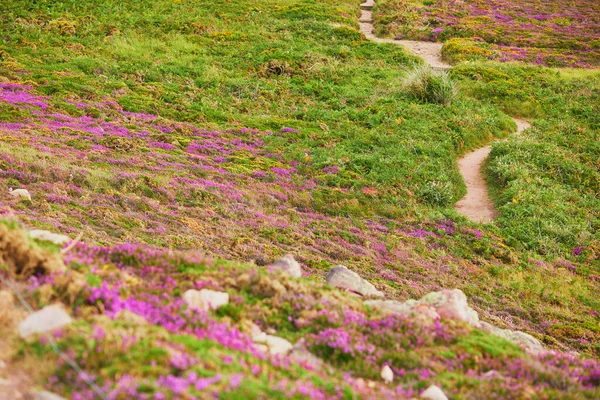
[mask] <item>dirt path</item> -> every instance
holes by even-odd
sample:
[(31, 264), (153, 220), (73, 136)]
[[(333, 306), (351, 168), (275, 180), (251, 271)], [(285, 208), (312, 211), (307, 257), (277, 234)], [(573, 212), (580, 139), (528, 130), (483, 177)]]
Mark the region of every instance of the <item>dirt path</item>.
[(438, 69), (448, 69), (452, 66), (442, 61), (441, 56), (442, 43), (430, 42), (423, 42), (407, 40), (384, 39), (376, 37), (373, 32), (374, 28), (372, 22), (372, 9), (375, 4), (373, 0), (369, 0), (366, 2), (361, 4), (361, 15), (359, 19), (360, 31), (369, 39), (378, 43), (390, 43), (403, 46), (407, 48), (412, 52), (421, 57), (432, 67)]
[[(491, 150), (491, 146), (485, 146), (467, 154), (458, 161), (459, 169), (467, 186), (467, 193), (455, 206), (457, 211), (474, 222), (485, 223), (491, 222), (496, 217), (497, 212), (489, 196), (486, 184), (481, 173), (481, 168), (484, 161), (488, 156)], [(368, 39), (378, 43), (391, 43), (403, 46), (424, 59), (432, 68), (441, 69), (450, 69), (452, 66), (442, 61), (441, 56), (442, 43), (387, 39), (379, 38), (373, 34), (374, 28), (372, 22), (372, 9), (374, 5), (374, 0), (369, 0), (361, 4), (361, 15), (359, 19), (360, 30)], [(517, 134), (530, 127), (529, 122), (513, 118), (517, 125)]]
[[(461, 200), (456, 203), (455, 207), (458, 212), (474, 222), (485, 223), (491, 222), (496, 216), (497, 212), (489, 196), (487, 186), (481, 172), (481, 168), (483, 163), (488, 156), (491, 150), (491, 146), (485, 146), (467, 154), (458, 161), (459, 169), (465, 181), (467, 189), (467, 193)], [(525, 121), (513, 118), (517, 125), (517, 135), (531, 126)]]

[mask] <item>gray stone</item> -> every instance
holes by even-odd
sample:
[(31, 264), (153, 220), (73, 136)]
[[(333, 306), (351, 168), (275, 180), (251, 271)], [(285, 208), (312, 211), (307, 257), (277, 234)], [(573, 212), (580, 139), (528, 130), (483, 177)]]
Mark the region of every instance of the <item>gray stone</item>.
[(27, 200), (31, 201), (32, 199), (30, 193), (25, 189), (9, 189), (9, 194), (14, 197), (18, 198), (22, 200)]
[(447, 396), (444, 393), (438, 386), (432, 385), (431, 384), (420, 396), (421, 398), (431, 400), (448, 400)]
[(397, 300), (368, 300), (364, 302), (365, 305), (390, 313), (409, 316), (412, 312), (417, 304), (417, 301), (412, 299), (405, 302), (395, 301)]
[(251, 322), (250, 327), (250, 336), (253, 341), (258, 342), (263, 341), (266, 337), (266, 333), (262, 332), (262, 331), (259, 326)]
[(28, 232), (28, 233), (31, 238), (43, 241), (48, 241), (58, 245), (63, 245), (71, 241), (71, 240), (68, 236), (44, 230), (32, 230)]
[(267, 345), (269, 349), (269, 354), (276, 356), (287, 355), (292, 350), (293, 346), (290, 342), (285, 339), (276, 336), (268, 335), (263, 336), (259, 340), (255, 340), (256, 343), (261, 343)]
[(362, 278), (356, 273), (350, 270), (346, 267), (342, 265), (338, 265), (333, 267), (326, 275), (326, 280), (329, 285), (365, 296), (369, 296), (384, 297), (383, 293), (379, 291), (370, 283)]
[(293, 256), (289, 254), (275, 261), (271, 266), (275, 270), (277, 270), (287, 274), (294, 278), (298, 278), (302, 276), (302, 270), (300, 264), (295, 260)]
[(535, 355), (545, 351), (543, 346), (540, 341), (531, 335), (520, 331), (514, 331), (507, 329), (502, 329), (483, 321), (481, 321), (479, 326), (482, 330), (505, 339), (524, 349), (528, 354)]
[(452, 319), (461, 320), (466, 322), (473, 326), (478, 326), (479, 322), (478, 314), (467, 304), (467, 299), (464, 293), (458, 289), (448, 290), (444, 290), (430, 293), (423, 297), (419, 302), (421, 304), (428, 304), (434, 307), (439, 315), (442, 317)]
[(19, 324), (18, 330), (21, 337), (26, 338), (36, 333), (48, 333), (68, 325), (73, 321), (71, 318), (60, 304), (55, 304), (46, 307), (30, 315)]

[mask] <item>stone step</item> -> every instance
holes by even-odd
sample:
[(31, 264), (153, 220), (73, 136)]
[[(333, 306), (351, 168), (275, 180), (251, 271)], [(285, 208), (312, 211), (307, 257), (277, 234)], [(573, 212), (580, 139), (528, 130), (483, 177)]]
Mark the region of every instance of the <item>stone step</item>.
[(362, 10), (359, 18), (359, 22), (365, 23), (369, 23), (372, 22), (372, 12), (370, 11)]
[(367, 10), (371, 10), (375, 4), (373, 0), (368, 0), (361, 4), (360, 3), (360, 8), (363, 9)]

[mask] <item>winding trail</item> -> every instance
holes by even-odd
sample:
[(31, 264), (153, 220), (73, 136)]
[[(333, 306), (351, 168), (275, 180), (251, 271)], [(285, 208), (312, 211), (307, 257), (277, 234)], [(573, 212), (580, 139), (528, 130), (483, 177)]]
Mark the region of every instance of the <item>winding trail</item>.
[(360, 30), (368, 39), (378, 43), (391, 43), (403, 46), (407, 48), (415, 54), (423, 58), (432, 68), (439, 69), (450, 69), (452, 66), (442, 61), (441, 56), (442, 43), (432, 42), (424, 42), (408, 40), (382, 39), (374, 35), (374, 28), (372, 22), (372, 9), (375, 4), (373, 0), (369, 0), (361, 4), (361, 14), (359, 21)]
[[(467, 194), (455, 204), (455, 208), (458, 212), (474, 222), (483, 223), (491, 223), (498, 214), (489, 196), (487, 186), (481, 172), (482, 166), (492, 147), (488, 145), (465, 155), (458, 162), (460, 172), (466, 184)], [(360, 31), (370, 40), (379, 43), (390, 43), (403, 46), (424, 59), (432, 68), (444, 70), (452, 68), (452, 66), (442, 61), (441, 52), (443, 45), (442, 43), (405, 40), (385, 39), (375, 36), (372, 21), (372, 9), (375, 4), (373, 0), (368, 0), (360, 5), (361, 13), (359, 20)], [(523, 120), (513, 118), (517, 126), (517, 135), (530, 127), (529, 123)]]
[[(465, 216), (472, 221), (482, 223), (488, 223), (494, 220), (497, 215), (497, 212), (489, 196), (487, 186), (481, 172), (482, 165), (489, 154), (492, 146), (488, 145), (467, 154), (458, 160), (459, 169), (466, 184), (467, 192), (465, 196), (455, 204), (455, 208), (459, 213)], [(517, 125), (517, 135), (530, 127), (529, 123), (525, 121), (513, 118)]]

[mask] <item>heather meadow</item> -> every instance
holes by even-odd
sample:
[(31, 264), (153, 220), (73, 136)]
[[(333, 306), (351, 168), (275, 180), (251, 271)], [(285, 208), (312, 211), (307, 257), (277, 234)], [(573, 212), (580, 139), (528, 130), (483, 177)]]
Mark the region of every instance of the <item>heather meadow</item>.
[[(440, 1), (415, 4), (397, 0), (377, 2), (374, 13), (377, 34), (445, 42), (442, 55), (456, 66), (443, 77), (452, 85), (452, 95), (439, 102), (407, 91), (406, 78), (423, 61), (399, 46), (369, 42), (358, 30), (359, 1), (140, 1), (48, 2), (7, 0), (0, 5), (0, 188), (27, 188), (31, 199), (1, 196), (0, 274), (15, 281), (35, 310), (60, 301), (75, 321), (51, 335), (23, 341), (14, 328), (24, 312), (3, 285), (0, 315), (0, 356), (9, 381), (47, 390), (70, 399), (137, 399), (246, 398), (415, 398), (434, 384), (451, 398), (557, 398), (592, 399), (600, 397), (600, 198), (600, 73), (588, 67), (598, 66), (598, 25), (595, 2)], [(498, 328), (528, 333), (546, 349), (532, 352), (470, 320), (390, 313), (325, 283), (325, 274), (341, 263), (374, 285), (388, 301), (403, 302), (447, 289), (461, 289), (479, 319)], [(455, 160), (495, 139), (484, 172), (498, 216), (492, 225), (471, 223), (452, 208), (466, 190)], [(202, 289), (228, 294), (228, 304), (204, 310), (193, 309), (184, 294)], [(63, 254), (59, 245), (27, 236), (33, 227), (80, 238)], [(296, 344), (289, 356), (267, 353), (255, 337), (265, 335)], [(287, 253), (302, 264), (302, 277), (294, 279), (272, 266)], [(52, 341), (84, 370), (79, 374), (54, 351)], [(533, 126), (518, 136), (512, 117), (527, 119)], [(381, 380), (382, 365), (393, 371), (393, 383)]]
[(570, 67), (597, 68), (600, 64), (600, 4), (594, 0), (551, 0), (547, 1), (531, 0), (518, 1), (512, 0), (467, 1), (455, 0), (429, 0), (416, 2), (405, 0), (385, 0), (377, 3), (375, 14), (375, 24), (379, 35), (420, 40), (445, 42), (444, 54), (447, 59), (455, 62), (486, 59), (501, 61), (524, 61), (532, 64), (556, 67)]

